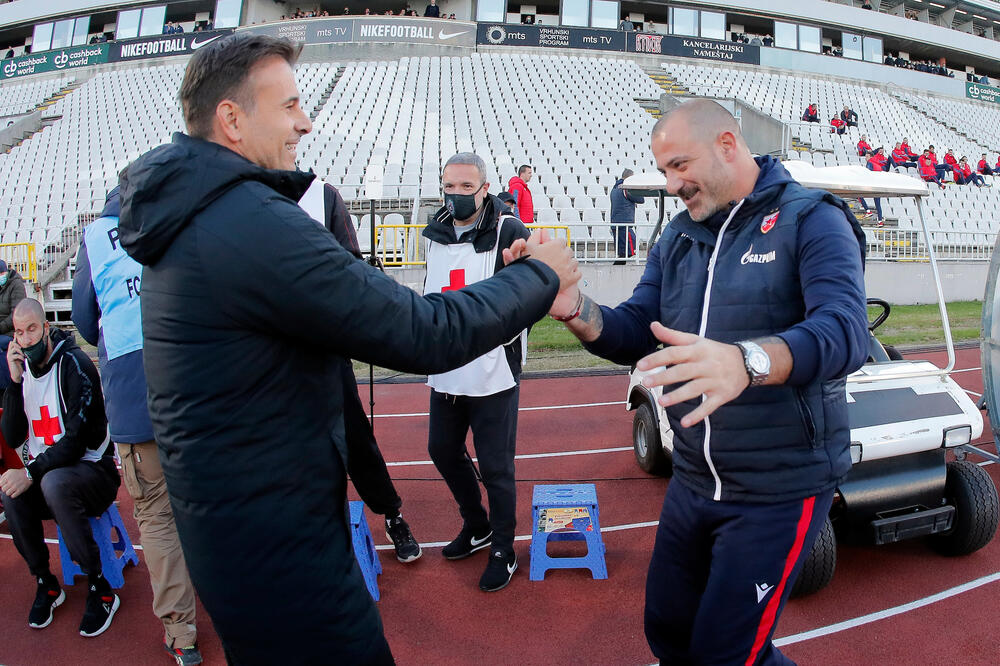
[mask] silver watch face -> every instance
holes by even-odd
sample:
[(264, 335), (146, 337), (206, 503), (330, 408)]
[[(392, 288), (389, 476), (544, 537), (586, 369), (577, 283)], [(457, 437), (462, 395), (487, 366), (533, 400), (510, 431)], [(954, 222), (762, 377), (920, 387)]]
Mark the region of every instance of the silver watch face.
[(750, 351), (747, 357), (747, 363), (755, 374), (768, 374), (770, 367), (770, 360), (767, 354), (763, 350), (755, 349)]

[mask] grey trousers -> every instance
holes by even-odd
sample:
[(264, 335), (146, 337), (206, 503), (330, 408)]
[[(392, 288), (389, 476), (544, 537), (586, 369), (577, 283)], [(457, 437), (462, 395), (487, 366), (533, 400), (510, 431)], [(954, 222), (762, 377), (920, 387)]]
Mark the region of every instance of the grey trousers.
[(11, 498), (0, 491), (0, 495), (15, 545), (33, 575), (37, 577), (49, 574), (49, 549), (44, 541), (42, 520), (54, 518), (61, 530), (63, 539), (70, 554), (86, 573), (93, 576), (102, 573), (100, 555), (87, 518), (101, 515), (116, 497), (120, 479), (111, 459), (98, 463), (81, 461), (71, 466), (52, 469), (16, 498)]

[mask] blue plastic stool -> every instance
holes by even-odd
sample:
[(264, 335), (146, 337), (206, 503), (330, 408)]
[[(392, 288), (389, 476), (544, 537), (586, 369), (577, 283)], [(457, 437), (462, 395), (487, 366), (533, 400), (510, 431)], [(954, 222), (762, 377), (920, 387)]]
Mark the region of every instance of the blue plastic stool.
[(349, 505), (350, 511), (350, 523), (353, 549), (357, 560), (359, 564), (368, 590), (375, 601), (380, 600), (380, 595), (377, 582), (377, 576), (382, 573), (382, 569), (369, 527), (365, 518), (363, 510), (364, 504), (360, 501), (350, 501)]
[[(529, 578), (533, 581), (542, 581), (548, 569), (590, 568), (594, 579), (604, 579), (608, 577), (605, 558), (605, 546), (602, 540), (595, 484), (569, 484), (565, 485), (536, 485), (533, 492), (531, 557)], [(574, 519), (571, 524), (576, 531), (558, 532), (545, 532), (540, 520), (543, 509), (584, 508), (589, 514), (589, 519), (585, 517)], [(580, 557), (552, 557), (547, 554), (547, 542), (551, 541), (585, 541), (588, 547), (587, 555)]]
[[(131, 542), (116, 505), (113, 502), (101, 516), (89, 518), (94, 538), (100, 551), (103, 575), (112, 587), (117, 589), (124, 586), (123, 570), (127, 564), (138, 565), (139, 560)], [(73, 586), (75, 577), (86, 575), (78, 564), (74, 562), (62, 538), (61, 530), (57, 528), (61, 565), (64, 585)]]

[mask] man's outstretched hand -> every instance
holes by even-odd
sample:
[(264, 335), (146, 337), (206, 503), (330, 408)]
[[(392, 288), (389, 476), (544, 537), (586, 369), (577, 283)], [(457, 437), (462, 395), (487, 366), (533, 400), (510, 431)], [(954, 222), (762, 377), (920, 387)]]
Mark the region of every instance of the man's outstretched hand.
[(735, 345), (721, 343), (693, 334), (669, 329), (655, 321), (651, 326), (653, 335), (668, 346), (639, 360), (636, 366), (638, 370), (647, 371), (659, 367), (666, 366), (663, 371), (644, 377), (642, 384), (649, 387), (681, 384), (676, 389), (659, 397), (659, 403), (665, 407), (704, 395), (702, 403), (680, 420), (683, 427), (694, 426), (721, 406), (736, 398), (746, 389), (750, 382), (741, 350)]

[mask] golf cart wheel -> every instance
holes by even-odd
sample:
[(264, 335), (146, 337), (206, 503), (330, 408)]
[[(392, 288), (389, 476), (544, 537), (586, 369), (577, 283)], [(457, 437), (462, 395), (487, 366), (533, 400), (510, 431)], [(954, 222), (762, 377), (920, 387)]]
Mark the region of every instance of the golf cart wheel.
[(835, 573), (837, 554), (836, 538), (831, 520), (828, 515), (814, 544), (792, 589), (791, 597), (796, 598), (810, 595), (826, 587), (831, 581)]
[(903, 360), (901, 353), (893, 346), (889, 345), (883, 345), (884, 348), (889, 359), (893, 361), (898, 361)]
[(951, 556), (965, 555), (977, 551), (989, 543), (996, 532), (1000, 510), (996, 488), (989, 474), (982, 468), (968, 460), (948, 462), (945, 493), (947, 503), (956, 507), (952, 529), (945, 533), (932, 537), (931, 544), (940, 553)]
[(670, 457), (663, 447), (658, 426), (651, 405), (647, 402), (643, 401), (636, 410), (633, 421), (633, 446), (636, 459), (641, 469), (650, 474), (661, 476), (670, 476), (672, 472), (672, 462)]

